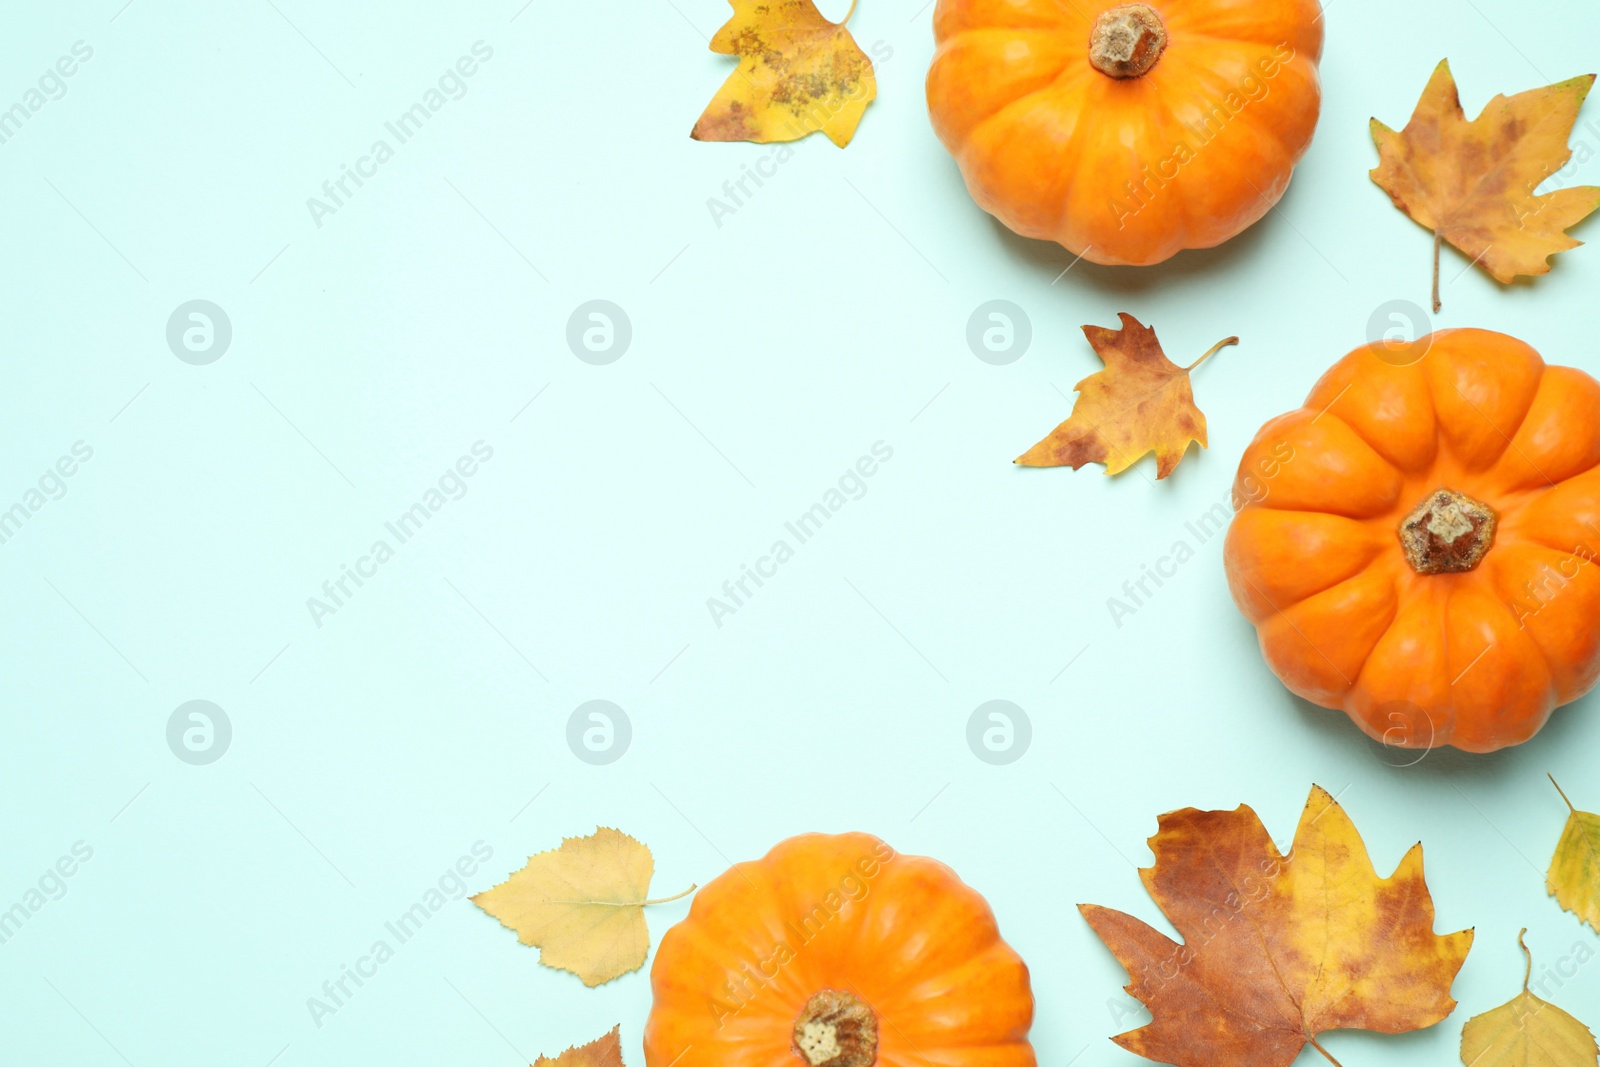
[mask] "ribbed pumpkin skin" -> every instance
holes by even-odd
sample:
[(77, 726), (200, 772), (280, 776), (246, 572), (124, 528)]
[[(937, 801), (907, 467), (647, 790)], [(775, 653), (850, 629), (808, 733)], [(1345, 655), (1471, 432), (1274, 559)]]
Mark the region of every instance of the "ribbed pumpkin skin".
[(1324, 41), (1318, 0), (1157, 0), (1151, 4), (1164, 20), (1170, 41), (1155, 67), (1138, 78), (1112, 79), (1089, 64), (1090, 29), (1101, 13), (1121, 5), (1110, 0), (939, 0), (935, 13), (936, 52), (926, 83), (934, 131), (958, 162), (969, 191), (979, 205), (1020, 235), (1055, 241), (1095, 263), (1145, 265), (1163, 261), (1182, 249), (1212, 247), (1234, 236), (1264, 216), (1284, 194), (1294, 167), (1310, 143), (1321, 105), (1317, 67)]
[(1036, 1067), (1028, 1037), (1034, 1005), (1026, 964), (1000, 937), (988, 903), (942, 863), (923, 857), (899, 855), (872, 835), (853, 833), (840, 835), (806, 834), (781, 842), (759, 861), (739, 864), (697, 891), (689, 915), (662, 937), (651, 974), (654, 1001), (644, 1034), (646, 1067), (806, 1067), (790, 1046), (793, 1024), (811, 995), (826, 989), (853, 993), (879, 1015), (877, 1067)]
[[(1452, 746), (1479, 753), (1525, 742), (1543, 726), (1554, 708), (1587, 693), (1600, 677), (1600, 468), (1600, 383), (1577, 369), (1546, 365), (1534, 349), (1511, 336), (1462, 328), (1435, 333), (1406, 348), (1361, 347), (1334, 365), (1313, 389), (1303, 408), (1267, 422), (1244, 454), (1235, 484), (1235, 501), (1244, 501), (1226, 536), (1225, 567), (1235, 602), (1256, 627), (1266, 662), (1291, 691), (1321, 706), (1343, 710), (1369, 735), (1394, 747)], [(1446, 486), (1493, 507), (1500, 517), (1492, 546), (1474, 570), (1452, 574), (1418, 574), (1406, 561), (1396, 529), (1418, 500)]]

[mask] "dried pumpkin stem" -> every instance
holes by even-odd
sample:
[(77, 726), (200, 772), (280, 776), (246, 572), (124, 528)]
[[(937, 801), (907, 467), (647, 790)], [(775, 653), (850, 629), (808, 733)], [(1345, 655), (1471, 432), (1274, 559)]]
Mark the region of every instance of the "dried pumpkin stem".
[(1144, 75), (1156, 65), (1168, 43), (1167, 29), (1156, 9), (1144, 3), (1129, 3), (1108, 9), (1099, 16), (1091, 30), (1089, 46), (1089, 61), (1096, 70), (1114, 79), (1132, 79)]
[(1218, 342), (1200, 357), (1188, 366), (1182, 369), (1186, 372), (1193, 370), (1221, 349), (1227, 346), (1238, 344), (1240, 339), (1236, 336), (1231, 336)]
[(1498, 517), (1493, 508), (1464, 494), (1448, 488), (1440, 488), (1421, 501), (1402, 521), (1397, 532), (1407, 561), (1416, 573), (1424, 575), (1460, 573), (1472, 570), (1480, 563), (1493, 544)]
[(809, 998), (793, 1026), (792, 1049), (799, 1058), (811, 1067), (870, 1067), (875, 1062), (878, 1043), (877, 1017), (871, 1008), (851, 993), (833, 990), (822, 990)]

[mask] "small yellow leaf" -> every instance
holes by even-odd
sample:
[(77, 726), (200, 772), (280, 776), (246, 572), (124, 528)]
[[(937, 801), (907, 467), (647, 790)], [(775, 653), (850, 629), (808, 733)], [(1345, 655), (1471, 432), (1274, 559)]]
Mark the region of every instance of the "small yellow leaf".
[(532, 1067), (623, 1067), (620, 1042), (620, 1025), (602, 1037), (581, 1046), (575, 1046), (553, 1058), (540, 1056)]
[(1600, 206), (1600, 186), (1573, 186), (1535, 196), (1534, 190), (1572, 157), (1567, 140), (1595, 76), (1587, 75), (1512, 96), (1495, 95), (1477, 119), (1467, 121), (1447, 60), (1437, 66), (1407, 126), (1398, 132), (1374, 118), (1370, 126), (1381, 162), (1369, 174), (1404, 213), (1435, 234), (1434, 309), (1439, 310), (1437, 244), (1446, 240), (1504, 284), (1516, 276), (1548, 273), (1550, 255), (1581, 245), (1564, 232)]
[(1547, 876), (1547, 890), (1562, 907), (1600, 932), (1600, 814), (1577, 810), (1562, 791), (1562, 798), (1568, 802), (1569, 816), (1551, 862)]
[(1529, 961), (1522, 992), (1504, 1005), (1469, 1019), (1462, 1031), (1461, 1060), (1470, 1067), (1594, 1067), (1600, 1059), (1600, 1049), (1587, 1026), (1560, 1008), (1531, 993), (1527, 987), (1532, 968), (1532, 957), (1523, 939), (1525, 928), (1518, 937)]
[(539, 947), (542, 965), (575, 973), (587, 986), (597, 986), (643, 966), (649, 950), (649, 934), (642, 908), (686, 895), (658, 900), (647, 900), (654, 860), (646, 845), (612, 828), (601, 828), (588, 837), (565, 839), (559, 848), (530, 857), (527, 865), (501, 884), (471, 898), (475, 904), (518, 934), (521, 943)]
[(1192, 440), (1207, 447), (1206, 419), (1194, 403), (1189, 372), (1224, 345), (1237, 343), (1237, 336), (1222, 341), (1188, 367), (1178, 367), (1165, 356), (1152, 328), (1123, 312), (1121, 330), (1085, 325), (1082, 330), (1106, 367), (1075, 386), (1080, 395), (1069, 418), (1014, 462), (1019, 465), (1039, 467), (1070, 466), (1076, 469), (1091, 461), (1106, 464), (1106, 475), (1114, 475), (1131, 466), (1147, 452), (1156, 452), (1158, 480), (1173, 472)]
[(747, 141), (761, 143), (795, 141), (819, 129), (841, 148), (850, 142), (867, 106), (877, 95), (873, 66), (843, 24), (825, 20), (812, 0), (730, 0), (735, 13), (710, 42), (711, 51), (739, 56), (740, 63), (714, 97), (690, 134), (700, 141)]

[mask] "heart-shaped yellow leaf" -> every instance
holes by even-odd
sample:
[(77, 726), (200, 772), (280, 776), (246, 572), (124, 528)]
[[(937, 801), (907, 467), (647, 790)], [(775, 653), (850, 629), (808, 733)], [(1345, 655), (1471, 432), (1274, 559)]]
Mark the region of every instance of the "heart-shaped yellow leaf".
[(646, 845), (613, 828), (601, 828), (588, 837), (565, 839), (559, 848), (530, 857), (528, 864), (501, 884), (470, 899), (517, 934), (523, 944), (539, 947), (542, 965), (575, 973), (587, 986), (597, 986), (643, 966), (649, 950), (649, 935), (643, 907), (682, 898), (696, 887), (664, 900), (647, 900), (654, 860)]
[(1504, 1005), (1470, 1019), (1463, 1028), (1460, 1058), (1469, 1067), (1595, 1067), (1600, 1056), (1594, 1036), (1585, 1024), (1562, 1009), (1533, 994), (1528, 987), (1532, 972), (1532, 955), (1525, 944), (1526, 928), (1518, 936), (1528, 960), (1522, 992)]
[(1547, 890), (1562, 907), (1600, 933), (1600, 814), (1576, 809), (1557, 783), (1556, 787), (1569, 808), (1569, 816), (1559, 840), (1547, 874)]

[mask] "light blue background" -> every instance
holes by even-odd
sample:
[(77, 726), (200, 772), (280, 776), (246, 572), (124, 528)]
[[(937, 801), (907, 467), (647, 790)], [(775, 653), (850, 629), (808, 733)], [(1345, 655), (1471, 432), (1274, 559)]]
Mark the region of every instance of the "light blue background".
[[(1532, 744), (1490, 759), (1438, 753), (1414, 766), (1280, 689), (1227, 596), (1216, 538), (1118, 629), (1105, 602), (1227, 492), (1236, 459), (1262, 420), (1297, 405), (1323, 367), (1365, 338), (1373, 310), (1392, 298), (1426, 302), (1430, 240), (1370, 183), (1369, 115), (1402, 125), (1439, 57), (1451, 57), (1468, 107), (1600, 66), (1600, 8), (1577, 2), (1335, 0), (1328, 8), (1324, 116), (1281, 209), (1225, 248), (1136, 273), (1077, 265), (1061, 248), (1014, 239), (973, 206), (924, 115), (932, 13), (917, 0), (861, 0), (852, 31), (892, 50), (858, 137), (845, 152), (814, 136), (719, 228), (706, 201), (775, 147), (694, 144), (687, 131), (733, 65), (704, 46), (729, 12), (722, 0), (342, 4), (99, 0), (9, 5), (0, 44), (0, 106), (9, 106), (80, 39), (94, 55), (0, 153), (5, 205), (6, 406), (0, 504), (9, 506), (79, 439), (95, 454), (0, 552), (4, 702), (2, 909), (81, 839), (94, 856), (0, 952), (0, 1061), (9, 1064), (522, 1064), (622, 1024), (627, 1064), (641, 1067), (647, 972), (591, 992), (462, 900), (448, 905), (320, 1029), (305, 1004), (480, 839), (495, 851), (473, 892), (568, 836), (615, 824), (652, 845), (661, 895), (710, 878), (796, 831), (862, 829), (948, 862), (984, 893), (1034, 972), (1039, 1060), (1053, 1067), (1136, 1063), (1105, 1039), (1144, 1018), (1074, 904), (1098, 901), (1166, 926), (1134, 876), (1162, 810), (1252, 804), (1284, 845), (1313, 781), (1340, 795), (1384, 874), (1420, 838), (1442, 930), (1478, 929), (1448, 1022), (1405, 1038), (1336, 1033), (1326, 1044), (1348, 1064), (1454, 1063), (1461, 1023), (1519, 988), (1518, 927), (1546, 965), (1598, 940), (1545, 896), (1542, 874), (1566, 812), (1543, 774), (1600, 808), (1600, 711), (1593, 697), (1565, 709)], [(1151, 323), (1180, 362), (1232, 332), (1242, 337), (1195, 376), (1212, 443), (1157, 486), (1149, 459), (1125, 476), (1013, 469), (1010, 460), (1068, 414), (1073, 384), (1098, 366), (1077, 328), (1122, 311)], [(1502, 288), (1447, 252), (1442, 325), (1480, 325), (1521, 335), (1552, 360), (1600, 372), (1592, 314), (1600, 251), (1579, 248), (1534, 284)], [(855, 500), (720, 629), (704, 604), (881, 439), (895, 452)], [(314, 626), (305, 603), (480, 439), (494, 459), (335, 615)], [(315, 226), (305, 204), (480, 39), (494, 58), (341, 209)], [(582, 764), (564, 742), (571, 709), (596, 697), (617, 701), (633, 720), (632, 749), (609, 767)], [(980, 363), (964, 342), (968, 314), (995, 297), (1027, 309), (1033, 347), (1009, 367)], [(563, 340), (574, 307), (598, 297), (627, 309), (634, 342), (613, 366), (580, 363)], [(970, 711), (996, 697), (1027, 709), (1033, 746), (1011, 766), (981, 764), (964, 741)], [(219, 763), (186, 766), (164, 742), (172, 709), (197, 697), (225, 708), (235, 736)], [(196, 297), (224, 307), (235, 337), (218, 363), (191, 367), (166, 347), (167, 316)], [(1587, 966), (1551, 998), (1600, 1024), (1600, 967)], [(1573, 144), (1600, 151), (1600, 112), (1590, 103)], [(656, 938), (688, 905), (651, 910)], [(1600, 162), (1562, 177), (1600, 183)]]

